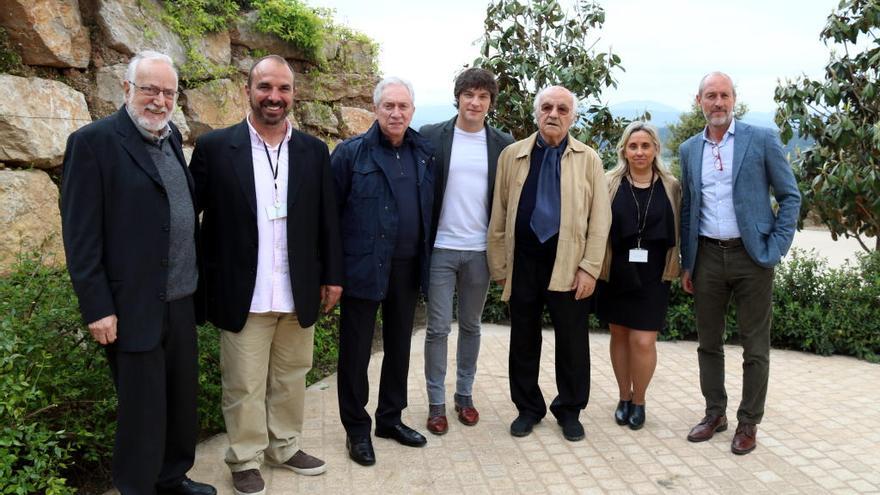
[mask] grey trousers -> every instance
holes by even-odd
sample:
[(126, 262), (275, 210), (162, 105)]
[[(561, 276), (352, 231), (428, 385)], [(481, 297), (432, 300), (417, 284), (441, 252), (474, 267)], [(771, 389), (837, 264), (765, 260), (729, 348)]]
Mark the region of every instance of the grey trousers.
[(456, 358), (457, 362), (456, 395), (471, 396), (480, 345), (480, 323), (489, 283), (489, 275), (485, 251), (465, 251), (435, 248), (431, 257), (427, 328), (425, 342), (425, 373), (429, 405), (445, 404), (445, 380), (447, 365), (447, 338), (450, 332), (453, 315), (453, 295), (458, 291), (458, 320), (459, 332)]
[(725, 386), (724, 343), (725, 317), (730, 298), (734, 297), (740, 339), (743, 347), (743, 381), (742, 398), (736, 415), (739, 422), (758, 424), (762, 421), (768, 385), (773, 276), (774, 270), (756, 265), (743, 246), (724, 248), (700, 241), (694, 276), (695, 314), (699, 340), (698, 353), (701, 389), (705, 399), (707, 415), (726, 415), (727, 397)]

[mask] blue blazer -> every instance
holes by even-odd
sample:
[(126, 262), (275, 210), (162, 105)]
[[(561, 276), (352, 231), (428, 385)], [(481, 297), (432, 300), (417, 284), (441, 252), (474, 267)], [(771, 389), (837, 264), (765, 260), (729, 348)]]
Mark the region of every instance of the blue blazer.
[[(733, 169), (733, 199), (737, 223), (744, 246), (755, 263), (763, 267), (770, 268), (776, 265), (788, 250), (792, 242), (800, 209), (801, 197), (791, 168), (784, 155), (777, 133), (770, 129), (751, 126), (737, 120), (735, 126)], [(693, 273), (696, 260), (700, 222), (702, 161), (704, 141), (702, 132), (686, 140), (680, 147), (682, 195), (681, 210), (681, 242), (682, 268)], [(771, 188), (779, 208), (775, 214), (769, 198)]]

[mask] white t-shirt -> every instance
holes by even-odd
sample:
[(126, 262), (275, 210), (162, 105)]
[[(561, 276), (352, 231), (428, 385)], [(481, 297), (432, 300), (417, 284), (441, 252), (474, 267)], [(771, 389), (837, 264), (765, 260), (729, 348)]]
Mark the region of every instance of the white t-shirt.
[(450, 158), (450, 164), (436, 238), (434, 247), (467, 251), (486, 251), (486, 237), (488, 226), (488, 154), (485, 128), (475, 133), (466, 132), (455, 126)]

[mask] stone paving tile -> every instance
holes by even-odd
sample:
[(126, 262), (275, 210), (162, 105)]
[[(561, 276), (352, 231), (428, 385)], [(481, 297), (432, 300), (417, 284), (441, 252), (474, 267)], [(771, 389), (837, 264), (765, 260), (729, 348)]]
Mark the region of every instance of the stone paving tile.
[[(482, 419), (473, 428), (460, 424), (449, 407), (450, 432), (440, 438), (426, 433), (424, 425), (427, 409), (423, 370), (424, 330), (414, 334), (409, 382), (409, 408), (404, 411), (403, 421), (426, 434), (429, 443), (424, 449), (405, 448), (390, 440), (374, 438), (377, 466), (361, 467), (348, 460), (344, 445), (344, 431), (339, 423), (335, 375), (308, 389), (302, 449), (327, 461), (328, 473), (317, 477), (304, 477), (268, 466), (262, 469), (270, 493), (444, 494), (453, 493), (492, 494), (689, 493), (712, 494), (758, 493), (880, 493), (880, 455), (867, 454), (880, 451), (880, 397), (863, 393), (880, 382), (880, 366), (844, 357), (824, 357), (789, 351), (772, 350), (770, 384), (764, 421), (759, 427), (757, 450), (743, 458), (729, 453), (741, 387), (741, 347), (726, 346), (730, 428), (706, 443), (692, 444), (685, 440), (688, 429), (703, 416), (694, 342), (658, 343), (658, 367), (648, 395), (646, 427), (636, 432), (615, 424), (611, 414), (617, 402), (617, 389), (608, 355), (609, 336), (603, 333), (591, 333), (591, 402), (581, 416), (588, 437), (583, 442), (566, 442), (552, 415), (538, 424), (528, 438), (512, 438), (508, 429), (517, 412), (509, 399), (507, 356), (509, 328), (485, 324), (474, 397)], [(221, 495), (231, 494), (231, 479), (223, 460), (227, 438), (221, 434), (199, 445), (192, 478), (213, 483)], [(548, 404), (555, 394), (552, 332), (544, 332), (540, 382)], [(375, 406), (381, 352), (371, 359), (371, 413)], [(457, 331), (449, 341), (450, 367), (453, 371)], [(451, 403), (455, 373), (447, 373), (447, 396)]]

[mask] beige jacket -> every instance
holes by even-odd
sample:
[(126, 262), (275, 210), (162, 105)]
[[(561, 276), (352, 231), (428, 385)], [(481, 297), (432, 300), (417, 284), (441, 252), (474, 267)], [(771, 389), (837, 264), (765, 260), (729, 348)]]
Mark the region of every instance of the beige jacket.
[[(680, 267), (679, 249), (680, 215), (681, 187), (679, 181), (669, 174), (661, 174), (660, 177), (673, 212), (675, 232), (675, 246), (668, 248), (665, 265), (662, 277), (663, 281), (671, 281), (679, 277)], [(606, 174), (606, 179), (608, 183), (610, 202), (614, 198), (622, 181), (623, 175), (612, 171)], [(605, 281), (609, 280), (612, 253), (610, 240), (607, 244), (601, 271), (600, 278)]]
[[(561, 158), (561, 197), (560, 224), (557, 250), (548, 290), (564, 292), (572, 290), (577, 269), (581, 268), (596, 279), (599, 275), (611, 222), (610, 203), (601, 160), (593, 149), (569, 136), (568, 145)], [(530, 154), (537, 138), (537, 133), (510, 145), (499, 156), (494, 198), (488, 233), (487, 257), (492, 280), (506, 280), (501, 300), (509, 300), (513, 275), (514, 238), (517, 212), (521, 192), (530, 168)]]

